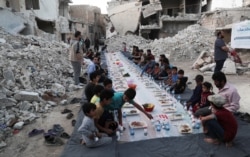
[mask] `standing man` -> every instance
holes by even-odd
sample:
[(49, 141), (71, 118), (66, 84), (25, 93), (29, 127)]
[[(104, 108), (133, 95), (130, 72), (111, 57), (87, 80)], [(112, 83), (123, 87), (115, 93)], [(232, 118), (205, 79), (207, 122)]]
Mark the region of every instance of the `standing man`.
[(99, 50), (99, 40), (97, 36), (95, 36), (94, 43), (94, 48), (95, 52), (98, 52)]
[(72, 39), (70, 44), (70, 48), (69, 53), (70, 51), (69, 57), (69, 61), (70, 59), (74, 72), (74, 79), (75, 85), (79, 85), (80, 83), (79, 79), (81, 71), (81, 66), (83, 63), (83, 51), (82, 46), (80, 42), (81, 37), (81, 33), (80, 31), (76, 31), (74, 35), (74, 39)]
[(88, 37), (86, 37), (85, 42), (86, 50), (88, 51), (90, 47), (90, 41)]
[(221, 71), (221, 70), (223, 67), (225, 61), (228, 57), (228, 53), (229, 49), (226, 45), (223, 39), (224, 38), (223, 31), (219, 31), (217, 34), (217, 38), (214, 45), (214, 59), (216, 63), (215, 69), (214, 72), (216, 72)]

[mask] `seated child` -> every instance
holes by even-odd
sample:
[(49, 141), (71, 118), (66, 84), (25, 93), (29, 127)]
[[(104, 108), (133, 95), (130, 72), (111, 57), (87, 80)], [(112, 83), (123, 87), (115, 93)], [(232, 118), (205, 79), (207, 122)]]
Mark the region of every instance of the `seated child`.
[(226, 99), (222, 96), (218, 94), (214, 95), (212, 95), (208, 96), (208, 99), (211, 103), (212, 110), (212, 114), (205, 116), (200, 117), (200, 119), (204, 127), (204, 132), (207, 137), (204, 140), (205, 142), (214, 144), (218, 144), (222, 142), (225, 142), (226, 146), (228, 147), (232, 146), (232, 142), (236, 135), (238, 127), (237, 122), (233, 114), (222, 106), (226, 103)]
[(113, 90), (113, 84), (111, 79), (107, 78), (103, 81), (103, 85), (105, 89)]
[(90, 102), (94, 104), (98, 103), (100, 100), (99, 96), (100, 96), (101, 91), (105, 89), (104, 88), (102, 85), (96, 85), (93, 90), (94, 96), (92, 97)]
[(153, 70), (151, 74), (151, 75), (154, 79), (158, 78), (160, 72), (160, 68), (159, 63), (155, 63), (154, 69)]
[(202, 87), (203, 79), (204, 79), (202, 75), (196, 75), (195, 79), (196, 83), (196, 86), (194, 90), (193, 89), (193, 93), (191, 97), (187, 102), (187, 109), (189, 109), (189, 107), (193, 107), (195, 104), (200, 102), (201, 97)]
[(116, 128), (111, 126), (118, 126), (118, 124), (112, 120), (108, 121), (108, 118), (103, 117), (104, 109), (105, 106), (110, 104), (112, 100), (113, 95), (114, 97), (114, 92), (112, 90), (104, 89), (100, 94), (100, 100), (96, 105), (97, 107), (96, 112), (96, 116), (94, 118), (96, 127), (98, 128), (100, 132), (103, 132), (108, 134), (109, 135), (113, 134)]
[(184, 72), (181, 68), (178, 72), (178, 79), (176, 83), (176, 84), (173, 85), (170, 89), (170, 91), (173, 91), (174, 89), (175, 94), (180, 94), (184, 92), (186, 88), (186, 83), (188, 79), (187, 77), (184, 77)]
[[(210, 102), (207, 99), (208, 96), (213, 94), (212, 89), (213, 89), (212, 84), (208, 82), (204, 82), (202, 85), (202, 89), (201, 98), (200, 102), (196, 103), (193, 108), (193, 113), (195, 113), (198, 109), (203, 108), (209, 106), (210, 106)], [(197, 115), (198, 118), (201, 115)]]
[(103, 145), (108, 144), (112, 142), (112, 138), (103, 133), (99, 133), (94, 123), (94, 119), (93, 119), (96, 115), (95, 109), (96, 111), (96, 105), (95, 105), (91, 103), (85, 103), (82, 107), (82, 109), (85, 115), (82, 122), (81, 126), (78, 128), (78, 132), (80, 132), (82, 136), (82, 143), (83, 145), (85, 141), (86, 146), (89, 147), (97, 147)]
[(171, 73), (171, 77), (169, 76), (168, 75), (168, 79), (167, 79), (165, 84), (169, 86), (172, 86), (176, 83), (178, 78), (177, 71), (178, 70), (177, 67), (172, 67)]

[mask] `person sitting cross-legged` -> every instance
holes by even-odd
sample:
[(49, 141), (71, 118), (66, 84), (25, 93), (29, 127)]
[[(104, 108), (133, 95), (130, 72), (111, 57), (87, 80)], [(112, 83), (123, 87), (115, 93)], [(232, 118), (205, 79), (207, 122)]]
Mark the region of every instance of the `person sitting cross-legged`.
[(212, 95), (208, 96), (208, 100), (210, 101), (212, 109), (212, 113), (209, 115), (200, 117), (201, 122), (202, 122), (205, 135), (206, 135), (205, 142), (214, 144), (218, 144), (222, 142), (225, 142), (226, 146), (232, 146), (232, 142), (235, 137), (237, 132), (238, 126), (237, 122), (233, 114), (222, 106), (226, 103), (226, 99), (222, 96), (218, 94), (215, 95)]

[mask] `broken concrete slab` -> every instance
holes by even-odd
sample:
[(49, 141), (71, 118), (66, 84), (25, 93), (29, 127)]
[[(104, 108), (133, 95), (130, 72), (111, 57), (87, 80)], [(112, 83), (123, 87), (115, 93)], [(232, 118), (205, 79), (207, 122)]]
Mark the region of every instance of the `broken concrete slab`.
[(24, 122), (22, 121), (18, 122), (13, 126), (13, 129), (21, 130), (23, 128), (24, 124)]
[(1, 99), (0, 100), (0, 108), (2, 108), (5, 107), (3, 108), (15, 106), (17, 102), (15, 99), (11, 98), (3, 98)]
[(40, 99), (39, 94), (35, 92), (21, 91), (20, 92), (15, 94), (14, 97), (16, 100), (23, 101), (40, 101)]
[(0, 27), (2, 27), (3, 28), (10, 33), (15, 34), (19, 33), (21, 31), (26, 27), (25, 24), (25, 20), (19, 16), (16, 16), (15, 13), (7, 9), (0, 9), (0, 22), (1, 20)]
[(6, 40), (2, 38), (0, 38), (0, 43), (6, 43)]
[(5, 69), (3, 72), (4, 79), (8, 81), (11, 80), (13, 82), (15, 82), (15, 78), (13, 73), (12, 70), (8, 69)]

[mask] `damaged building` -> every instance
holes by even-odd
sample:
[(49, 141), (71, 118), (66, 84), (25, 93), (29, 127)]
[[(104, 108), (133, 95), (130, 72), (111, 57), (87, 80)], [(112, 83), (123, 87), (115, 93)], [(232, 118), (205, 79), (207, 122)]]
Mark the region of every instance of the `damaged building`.
[(70, 10), (69, 12), (71, 17), (70, 28), (73, 30), (77, 30), (81, 31), (84, 38), (87, 37), (89, 37), (92, 45), (93, 43), (93, 42), (96, 36), (99, 39), (103, 37), (105, 37), (106, 25), (104, 22), (104, 15), (101, 14), (101, 12), (100, 8), (94, 6), (84, 5), (72, 5), (70, 6)]
[[(130, 33), (137, 34), (147, 39), (153, 39), (165, 37), (174, 36), (178, 31), (182, 30), (188, 26), (197, 23), (200, 17), (202, 12), (205, 12), (211, 9), (212, 0), (143, 0), (137, 1), (133, 0), (127, 1), (120, 1), (114, 0), (108, 3), (108, 15), (114, 28), (120, 35), (124, 35)], [(110, 27), (109, 29), (106, 31), (110, 31)]]
[[(1, 6), (0, 15), (1, 21), (6, 21), (0, 25), (2, 27), (9, 32), (13, 33), (19, 33), (25, 35), (29, 35), (31, 34), (40, 36), (50, 40), (66, 41), (67, 34), (70, 34), (69, 25), (69, 21), (68, 4), (73, 2), (70, 0), (53, 0), (55, 1), (47, 0), (18, 0), (20, 1), (12, 0), (0, 0), (0, 8)], [(19, 20), (13, 26), (12, 16)], [(13, 27), (15, 28), (13, 32)], [(7, 15), (9, 16), (2, 16)]]

